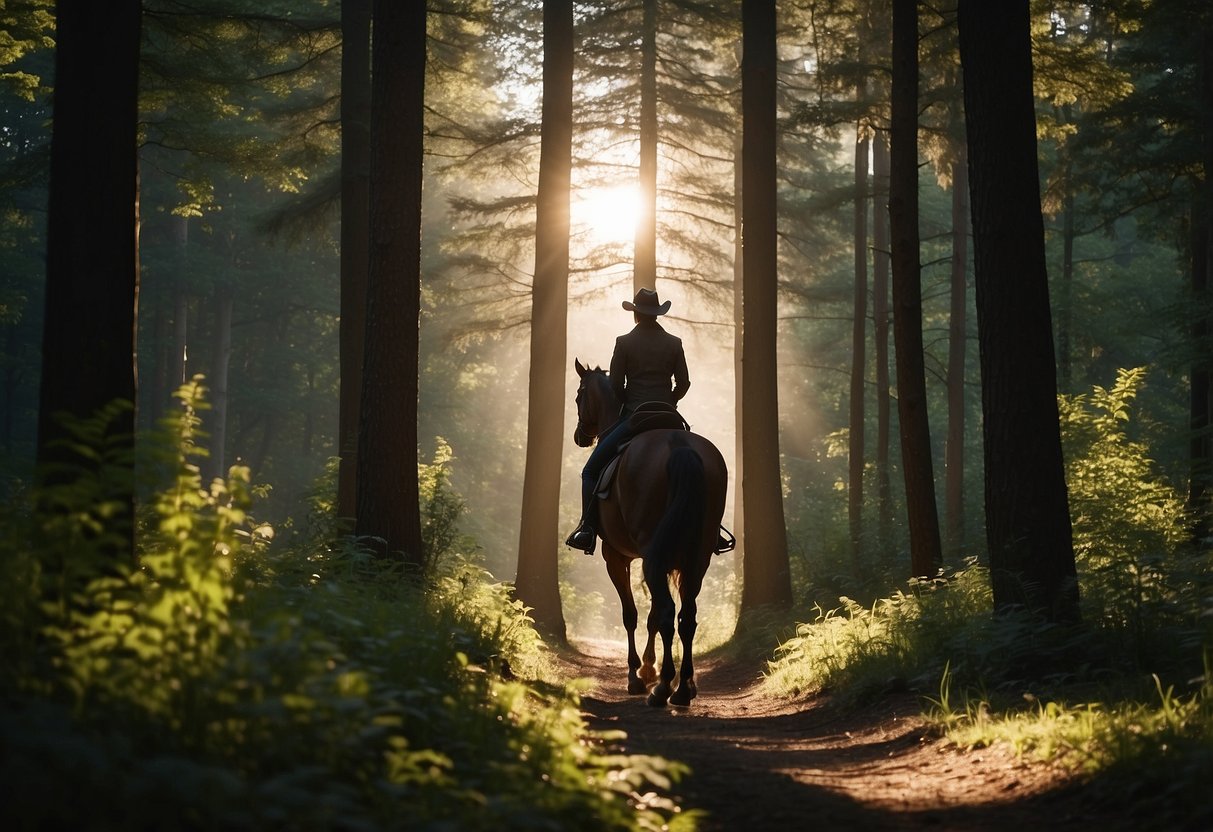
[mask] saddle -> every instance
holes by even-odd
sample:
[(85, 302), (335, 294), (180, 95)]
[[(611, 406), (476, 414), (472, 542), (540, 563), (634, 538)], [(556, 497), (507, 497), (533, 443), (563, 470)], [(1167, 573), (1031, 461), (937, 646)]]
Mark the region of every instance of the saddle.
[[(617, 453), (607, 464), (599, 476), (594, 493), (598, 499), (606, 499), (609, 495), (610, 487), (622, 456), (634, 437), (639, 434), (649, 430), (659, 429), (690, 430), (690, 426), (673, 405), (656, 401), (651, 401), (640, 404), (627, 419), (631, 437), (620, 444)], [(715, 549), (715, 554), (723, 554), (733, 550), (736, 545), (736, 539), (730, 531), (721, 525)]]
[(648, 430), (661, 429), (689, 430), (690, 426), (673, 405), (664, 402), (650, 401), (639, 405), (628, 418), (629, 429), (632, 437)]
[(607, 464), (599, 476), (595, 489), (595, 495), (602, 500), (608, 496), (610, 486), (622, 455), (636, 435), (651, 430), (660, 429), (689, 430), (690, 426), (672, 404), (656, 401), (649, 401), (639, 405), (628, 417), (629, 438), (620, 444), (617, 453)]

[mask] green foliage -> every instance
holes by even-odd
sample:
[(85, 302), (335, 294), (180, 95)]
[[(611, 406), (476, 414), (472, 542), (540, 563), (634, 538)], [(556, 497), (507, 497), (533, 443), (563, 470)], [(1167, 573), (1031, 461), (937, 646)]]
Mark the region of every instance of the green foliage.
[(839, 610), (823, 611), (782, 644), (770, 667), (768, 687), (786, 694), (834, 690), (844, 702), (888, 690), (922, 691), (933, 722), (952, 741), (968, 747), (1006, 741), (1018, 751), (1069, 764), (1094, 776), (1102, 798), (1194, 829), (1208, 824), (1208, 811), (1198, 812), (1213, 769), (1213, 639), (1207, 554), (1188, 550), (1183, 500), (1157, 471), (1145, 441), (1134, 438), (1130, 407), (1146, 378), (1143, 370), (1121, 370), (1113, 387), (1059, 400), (1075, 541), (1085, 621), (1083, 629), (1063, 629), (1015, 612), (993, 616), (987, 570), (974, 564), (932, 582), (917, 582), (866, 607), (844, 597)]
[[(227, 479), (204, 485), (192, 458), (199, 455), (195, 440), (202, 389), (197, 378), (177, 391), (182, 408), (164, 426), (176, 450), (174, 482), (150, 506), (153, 519), (143, 535), (137, 563), (97, 562), (113, 551), (107, 540), (110, 519), (122, 509), (106, 492), (113, 473), (131, 470), (107, 448), (108, 410), (75, 426), (76, 448), (87, 462), (76, 477), (43, 489), (53, 510), (42, 538), (55, 559), (42, 561), (45, 577), (53, 584), (45, 594), (43, 633), (51, 640), (63, 673), (59, 680), (81, 703), (122, 701), (166, 718), (172, 713), (184, 679), (212, 672), (234, 635), (228, 616), (235, 593), (233, 559), (250, 554), (271, 532), (249, 525), (249, 474), (247, 468), (233, 466)], [(84, 575), (84, 581), (62, 580), (73, 573)]]
[(426, 571), (431, 572), (437, 570), (443, 557), (460, 549), (467, 555), (475, 549), (475, 542), (470, 538), (459, 533), (459, 521), (465, 512), (466, 507), (462, 497), (452, 488), (450, 465), (453, 455), (451, 447), (442, 437), (437, 437), (433, 463), (419, 463), (418, 468), (420, 497), (422, 502), (422, 538)]
[(1116, 383), (1108, 389), (1096, 386), (1090, 394), (1059, 397), (1059, 405), (1076, 556), (1086, 617), (1108, 634), (1121, 638), (1121, 647), (1141, 663), (1154, 659), (1175, 639), (1188, 649), (1200, 644), (1200, 594), (1192, 590), (1208, 580), (1206, 559), (1181, 548), (1187, 534), (1183, 497), (1158, 473), (1145, 443), (1129, 436), (1130, 407), (1145, 382), (1145, 369), (1119, 370)]
[(789, 696), (829, 690), (845, 700), (859, 700), (892, 690), (927, 691), (948, 663), (969, 683), (990, 680), (1002, 681), (1023, 670), (1030, 657), (1039, 653), (1042, 642), (1050, 638), (1049, 632), (1021, 615), (989, 616), (992, 603), (987, 569), (970, 561), (963, 569), (933, 580), (911, 580), (907, 591), (898, 591), (866, 607), (844, 596), (841, 607), (827, 611), (818, 606), (815, 621), (797, 625), (795, 635), (783, 642), (769, 666), (767, 688)]
[[(197, 379), (179, 392), (182, 406), (166, 423), (170, 483), (147, 502), (136, 565), (99, 564), (99, 486), (74, 483), (54, 491), (62, 515), (55, 558), (30, 544), (36, 533), (30, 512), (4, 506), (12, 533), (1, 543), (10, 571), (1, 593), (0, 641), (7, 657), (0, 675), (0, 811), (9, 828), (374, 829), (687, 829), (692, 822), (665, 794), (683, 768), (658, 758), (612, 754), (616, 734), (590, 732), (579, 713), (580, 685), (538, 681), (553, 678), (526, 608), (484, 571), (447, 552), (426, 588), (402, 577), (397, 564), (375, 559), (348, 541), (321, 551), (315, 543), (269, 546), (270, 530), (251, 520), (248, 471), (236, 466), (226, 479), (204, 484), (192, 460), (204, 452), (197, 444), (202, 390)], [(71, 584), (51, 579), (64, 562), (92, 564)], [(452, 522), (449, 499), (433, 516)], [(103, 466), (83, 466), (94, 479)], [(87, 458), (105, 459), (94, 447)]]

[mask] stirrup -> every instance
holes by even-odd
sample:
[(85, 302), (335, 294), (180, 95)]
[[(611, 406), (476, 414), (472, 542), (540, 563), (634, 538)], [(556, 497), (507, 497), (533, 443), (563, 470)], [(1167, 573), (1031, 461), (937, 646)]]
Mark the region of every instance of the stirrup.
[(736, 538), (729, 530), (720, 525), (716, 547), (714, 551), (717, 554), (723, 554), (734, 550), (736, 546)]

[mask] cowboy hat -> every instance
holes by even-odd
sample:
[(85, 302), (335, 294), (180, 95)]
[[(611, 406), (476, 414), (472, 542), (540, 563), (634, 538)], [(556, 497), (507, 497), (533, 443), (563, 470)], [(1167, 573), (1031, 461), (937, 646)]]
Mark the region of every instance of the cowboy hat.
[(658, 295), (655, 291), (647, 288), (642, 288), (637, 292), (633, 301), (622, 301), (622, 309), (654, 317), (666, 314), (670, 309), (671, 301), (660, 302)]

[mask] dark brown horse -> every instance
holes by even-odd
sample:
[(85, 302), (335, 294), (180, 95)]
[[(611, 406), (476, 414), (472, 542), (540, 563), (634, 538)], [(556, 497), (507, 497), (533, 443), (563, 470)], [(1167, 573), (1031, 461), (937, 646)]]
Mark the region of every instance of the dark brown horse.
[[(619, 595), (628, 642), (628, 691), (638, 695), (651, 687), (648, 704), (687, 706), (696, 695), (692, 646), (696, 627), (697, 597), (716, 546), (727, 490), (727, 468), (719, 451), (708, 439), (683, 429), (654, 429), (639, 433), (625, 447), (605, 498), (598, 499), (599, 527), (608, 574)], [(576, 399), (578, 418), (574, 441), (585, 448), (616, 422), (621, 408), (606, 372), (599, 368), (589, 369), (574, 361), (581, 380)], [(638, 558), (643, 558), (643, 576), (651, 598), (647, 643), (642, 661), (637, 652), (635, 638), (638, 616), (630, 579), (631, 564)], [(672, 647), (675, 624), (675, 604), (669, 586), (672, 575), (679, 594), (678, 632), (682, 643), (682, 659), (677, 688), (672, 687), (675, 675)], [(659, 679), (655, 666), (655, 636), (660, 633), (664, 649)]]

